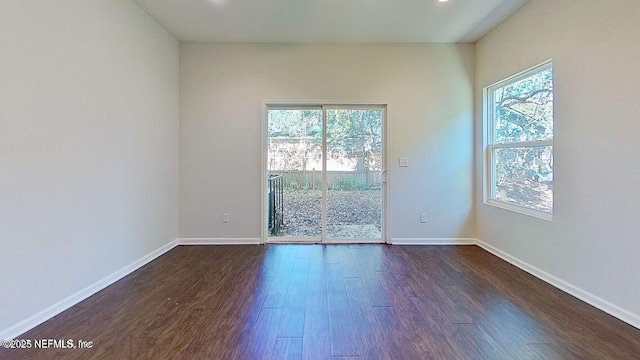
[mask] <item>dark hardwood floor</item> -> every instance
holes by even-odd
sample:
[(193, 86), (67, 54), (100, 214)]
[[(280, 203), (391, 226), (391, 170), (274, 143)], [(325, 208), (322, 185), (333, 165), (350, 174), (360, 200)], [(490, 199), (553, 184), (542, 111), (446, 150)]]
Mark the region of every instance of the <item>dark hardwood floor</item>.
[(0, 350), (0, 359), (403, 359), (640, 359), (640, 331), (554, 288), (475, 246), (295, 245), (269, 245), (265, 246), (180, 246), (97, 294), (23, 335), (21, 339), (65, 339), (94, 341), (91, 349), (60, 349)]

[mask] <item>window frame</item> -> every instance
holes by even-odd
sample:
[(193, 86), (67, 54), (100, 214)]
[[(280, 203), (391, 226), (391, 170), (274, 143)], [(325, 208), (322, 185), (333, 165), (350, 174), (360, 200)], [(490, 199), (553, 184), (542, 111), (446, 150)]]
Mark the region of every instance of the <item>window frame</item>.
[[(554, 153), (555, 123), (555, 97), (553, 111), (554, 133), (551, 140), (498, 143), (494, 141), (496, 119), (495, 118), (495, 91), (499, 89), (549, 69), (553, 69), (553, 64), (551, 58), (541, 63), (516, 74), (485, 87), (483, 90), (483, 112), (484, 134), (483, 138), (484, 146), (484, 169), (483, 180), (484, 184), (483, 195), (483, 202), (485, 204), (508, 210), (518, 213), (550, 221), (553, 219), (553, 204), (550, 212), (535, 209), (510, 203), (496, 199), (495, 193), (496, 169), (493, 155), (495, 150), (502, 148), (541, 147), (551, 147), (552, 157)], [(555, 176), (555, 160), (551, 165), (552, 170)], [(551, 80), (554, 81), (555, 75)]]

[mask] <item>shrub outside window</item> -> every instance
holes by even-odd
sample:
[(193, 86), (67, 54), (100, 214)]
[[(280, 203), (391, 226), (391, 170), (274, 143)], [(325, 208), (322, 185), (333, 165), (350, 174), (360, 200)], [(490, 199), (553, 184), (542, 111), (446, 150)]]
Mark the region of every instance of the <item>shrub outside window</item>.
[(554, 95), (553, 90), (553, 74), (551, 60), (540, 65), (485, 88), (485, 123), (487, 131), (487, 161), (485, 202), (489, 204), (550, 220), (553, 210), (553, 129), (554, 125), (553, 108)]

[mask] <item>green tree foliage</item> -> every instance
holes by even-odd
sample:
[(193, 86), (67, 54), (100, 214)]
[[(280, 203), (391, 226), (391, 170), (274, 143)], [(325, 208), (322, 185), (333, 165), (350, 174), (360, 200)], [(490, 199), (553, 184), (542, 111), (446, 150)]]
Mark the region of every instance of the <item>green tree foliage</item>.
[[(328, 109), (327, 114), (327, 129), (328, 155), (334, 159), (357, 159), (357, 171), (377, 170), (381, 168), (382, 132), (382, 110), (350, 109)], [(322, 110), (310, 109), (308, 110), (269, 110), (269, 118), (268, 135), (271, 140), (270, 149), (272, 154), (288, 162), (283, 170), (305, 170), (305, 159), (311, 158), (321, 160), (322, 146)], [(281, 144), (290, 144), (286, 146), (277, 146)]]
[(268, 115), (269, 159), (269, 170), (290, 171), (294, 170), (305, 171), (309, 161), (320, 161), (322, 153), (322, 111), (315, 109), (306, 110), (269, 110)]
[(382, 141), (382, 123), (383, 111), (376, 109), (329, 109), (327, 112), (327, 129), (328, 155), (335, 159), (342, 157), (352, 159), (357, 159), (356, 170), (364, 172), (381, 169)]
[(495, 90), (494, 96), (495, 102), (495, 113), (496, 121), (494, 129), (494, 139), (496, 143), (535, 141), (549, 140), (553, 139), (553, 77), (552, 70), (550, 68), (519, 81)]
[(310, 137), (321, 139), (322, 133), (322, 110), (310, 109), (308, 110), (269, 110), (269, 122), (268, 133), (269, 137)]

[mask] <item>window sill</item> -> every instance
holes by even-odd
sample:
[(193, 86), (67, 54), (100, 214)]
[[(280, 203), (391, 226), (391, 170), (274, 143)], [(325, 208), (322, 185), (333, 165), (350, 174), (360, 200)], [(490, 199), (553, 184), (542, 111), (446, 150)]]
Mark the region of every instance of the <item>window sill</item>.
[(495, 200), (485, 200), (484, 204), (503, 209), (526, 215), (540, 219), (548, 221), (553, 221), (553, 214), (527, 208)]

